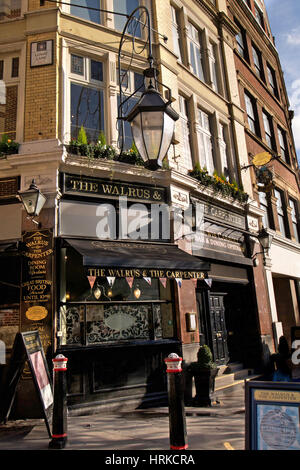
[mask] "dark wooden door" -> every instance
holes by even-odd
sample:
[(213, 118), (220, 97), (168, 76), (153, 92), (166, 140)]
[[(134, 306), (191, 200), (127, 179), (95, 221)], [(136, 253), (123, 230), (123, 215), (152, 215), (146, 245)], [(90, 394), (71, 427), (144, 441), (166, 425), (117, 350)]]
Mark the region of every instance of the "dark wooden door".
[(215, 362), (219, 364), (226, 364), (229, 358), (228, 354), (227, 339), (227, 334), (225, 320), (224, 295), (227, 295), (223, 293), (209, 293), (209, 308), (210, 322), (211, 332), (212, 350)]

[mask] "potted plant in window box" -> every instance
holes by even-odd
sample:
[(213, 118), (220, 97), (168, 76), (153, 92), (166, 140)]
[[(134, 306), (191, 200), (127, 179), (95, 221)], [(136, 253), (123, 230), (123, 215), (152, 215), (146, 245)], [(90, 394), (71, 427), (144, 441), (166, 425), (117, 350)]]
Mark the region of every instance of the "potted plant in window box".
[(12, 154), (17, 154), (18, 152), (19, 147), (19, 143), (15, 142), (14, 140), (9, 138), (7, 134), (3, 134), (0, 143), (0, 156)]
[(215, 364), (212, 359), (212, 354), (210, 348), (206, 345), (202, 345), (199, 349), (197, 356), (197, 361), (191, 363), (190, 368), (190, 372), (194, 379), (196, 391), (196, 394), (193, 401), (193, 405), (198, 406), (211, 406), (211, 396), (214, 391), (215, 378), (218, 372), (218, 368)]

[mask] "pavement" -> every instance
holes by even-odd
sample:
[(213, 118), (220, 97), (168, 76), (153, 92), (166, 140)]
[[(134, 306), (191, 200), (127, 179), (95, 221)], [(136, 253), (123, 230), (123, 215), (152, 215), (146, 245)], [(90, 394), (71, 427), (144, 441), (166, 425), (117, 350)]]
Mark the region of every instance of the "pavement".
[[(96, 451), (168, 451), (170, 447), (169, 426), (169, 411), (167, 406), (132, 410), (109, 413), (100, 413), (84, 416), (68, 416), (67, 425), (68, 440), (64, 449), (59, 452), (74, 450)], [(244, 384), (227, 388), (215, 395), (215, 401), (211, 407), (185, 407), (188, 451), (199, 450), (221, 450), (225, 451), (244, 450), (245, 446), (245, 417)], [(39, 451), (48, 450), (50, 440), (44, 420), (40, 419), (9, 421), (5, 424), (0, 425), (0, 451), (29, 450)], [(53, 450), (49, 452), (57, 452)]]

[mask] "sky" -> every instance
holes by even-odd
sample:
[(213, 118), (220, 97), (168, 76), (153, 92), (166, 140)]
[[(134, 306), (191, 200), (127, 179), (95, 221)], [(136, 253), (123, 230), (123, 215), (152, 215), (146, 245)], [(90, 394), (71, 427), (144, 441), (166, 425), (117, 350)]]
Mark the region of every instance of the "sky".
[(293, 128), (293, 133), (299, 162), (300, 160), (300, 0), (265, 0), (268, 15), (272, 34), (275, 38), (275, 44), (279, 54), (282, 69), (284, 73), (284, 77), (290, 104), (290, 109), (294, 111)]

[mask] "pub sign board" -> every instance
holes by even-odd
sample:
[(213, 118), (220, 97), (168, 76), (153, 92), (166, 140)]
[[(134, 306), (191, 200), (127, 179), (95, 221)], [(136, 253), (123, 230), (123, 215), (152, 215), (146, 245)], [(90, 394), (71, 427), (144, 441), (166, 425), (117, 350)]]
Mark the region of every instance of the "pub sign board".
[(249, 381), (245, 383), (246, 427), (246, 450), (300, 450), (300, 383), (286, 382), (277, 382)]
[(25, 366), (26, 361), (28, 361), (29, 367), (34, 383), (41, 406), (47, 429), (50, 439), (52, 436), (50, 426), (51, 426), (53, 409), (53, 394), (51, 378), (40, 338), (38, 331), (28, 331), (30, 332), (18, 333), (16, 335), (5, 383), (3, 389), (3, 395), (1, 398), (1, 411), (0, 420), (5, 422), (8, 418), (13, 404), (18, 384)]

